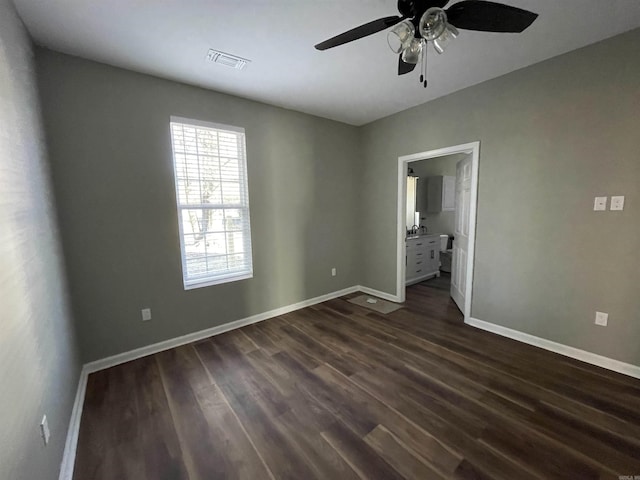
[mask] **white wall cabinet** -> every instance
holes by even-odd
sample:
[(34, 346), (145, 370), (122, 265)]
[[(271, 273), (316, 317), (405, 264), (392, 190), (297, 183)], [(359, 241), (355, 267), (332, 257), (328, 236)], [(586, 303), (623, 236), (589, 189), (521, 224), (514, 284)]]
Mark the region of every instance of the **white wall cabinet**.
[(440, 239), (439, 235), (422, 235), (424, 236), (410, 237), (406, 240), (406, 276), (405, 274), (406, 285), (420, 282), (434, 276), (440, 276), (440, 262), (439, 253)]
[[(455, 196), (456, 176), (431, 176), (424, 179), (420, 179), (421, 183), (419, 186), (418, 195), (420, 196), (419, 203), (426, 199), (426, 204), (422, 205), (422, 211), (429, 213), (434, 213), (451, 211), (455, 211)], [(426, 196), (424, 191), (426, 182)]]

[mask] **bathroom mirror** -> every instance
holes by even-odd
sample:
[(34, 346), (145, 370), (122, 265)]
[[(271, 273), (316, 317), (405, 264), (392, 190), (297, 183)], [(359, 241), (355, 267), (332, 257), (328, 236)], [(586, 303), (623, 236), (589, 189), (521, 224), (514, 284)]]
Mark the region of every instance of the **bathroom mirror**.
[(410, 231), (415, 225), (419, 225), (420, 214), (416, 210), (416, 201), (418, 176), (407, 176), (407, 197), (406, 220), (406, 225), (407, 231)]

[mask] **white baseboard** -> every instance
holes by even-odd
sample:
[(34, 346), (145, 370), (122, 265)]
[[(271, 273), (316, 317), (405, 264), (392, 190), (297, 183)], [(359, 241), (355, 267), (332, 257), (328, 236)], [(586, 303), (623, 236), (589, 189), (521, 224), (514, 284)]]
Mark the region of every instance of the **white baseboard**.
[(398, 296), (394, 295), (367, 287), (363, 286), (357, 286), (357, 290), (368, 295), (376, 296), (383, 299), (393, 302), (397, 303), (401, 303), (401, 302)]
[(465, 319), (465, 323), (472, 326), (537, 347), (585, 362), (594, 365), (623, 374), (640, 379), (640, 366), (633, 365), (562, 344), (498, 325), (471, 317)]
[(77, 448), (79, 431), (83, 408), (88, 376), (88, 371), (85, 365), (81, 371), (75, 398), (73, 406), (66, 438), (64, 451), (60, 469), (59, 480), (72, 480)]
[(146, 356), (157, 353), (233, 330), (291, 312), (348, 294), (358, 291), (358, 287), (354, 286), (345, 289), (327, 294), (245, 318), (237, 320), (221, 325), (188, 334), (150, 345), (85, 364), (89, 374)]

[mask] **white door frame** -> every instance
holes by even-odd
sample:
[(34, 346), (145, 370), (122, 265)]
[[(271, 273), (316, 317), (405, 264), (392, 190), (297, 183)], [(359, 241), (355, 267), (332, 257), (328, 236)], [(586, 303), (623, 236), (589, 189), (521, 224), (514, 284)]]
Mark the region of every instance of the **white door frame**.
[(398, 196), (397, 203), (398, 209), (397, 222), (397, 280), (396, 297), (398, 302), (404, 302), (406, 297), (405, 285), (406, 227), (405, 223), (406, 215), (406, 187), (407, 165), (410, 162), (463, 153), (472, 155), (472, 168), (469, 228), (469, 246), (468, 250), (465, 301), (465, 321), (471, 317), (471, 306), (473, 286), (473, 272), (475, 253), (476, 225), (478, 186), (478, 174), (480, 147), (480, 141), (470, 143), (398, 157)]

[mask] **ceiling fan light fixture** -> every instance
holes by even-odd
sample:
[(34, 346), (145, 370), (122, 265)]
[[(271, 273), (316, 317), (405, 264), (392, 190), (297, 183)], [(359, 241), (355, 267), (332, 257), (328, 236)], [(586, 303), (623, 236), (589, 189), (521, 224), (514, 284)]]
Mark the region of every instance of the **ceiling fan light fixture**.
[(394, 26), (387, 34), (387, 39), (389, 46), (394, 53), (398, 54), (407, 48), (408, 48), (414, 36), (414, 26), (409, 20), (405, 20)]
[(448, 24), (447, 20), (447, 16), (444, 10), (436, 7), (432, 7), (427, 10), (426, 11), (421, 18), (419, 24), (419, 32), (424, 39), (428, 41), (432, 41), (441, 36), (445, 31)]
[(412, 38), (409, 46), (402, 51), (402, 61), (406, 63), (415, 65), (419, 62), (421, 53), (422, 53), (423, 43), (422, 39)]
[(439, 37), (433, 40), (434, 48), (438, 54), (442, 54), (449, 45), (454, 40), (458, 37), (459, 33), (457, 29), (454, 26), (447, 23), (445, 30)]

